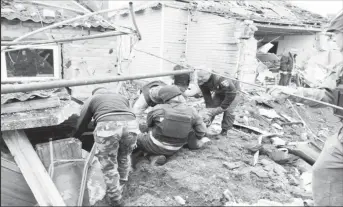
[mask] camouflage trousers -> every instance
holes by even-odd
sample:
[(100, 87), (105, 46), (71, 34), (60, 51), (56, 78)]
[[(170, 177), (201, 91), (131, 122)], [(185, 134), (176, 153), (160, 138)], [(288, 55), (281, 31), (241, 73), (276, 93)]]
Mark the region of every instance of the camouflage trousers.
[(98, 159), (101, 165), (101, 168), (104, 175), (105, 182), (107, 186), (107, 197), (111, 202), (120, 200), (122, 196), (122, 190), (120, 184), (120, 180), (127, 181), (129, 173), (131, 166), (131, 154), (136, 145), (138, 125), (135, 120), (133, 121), (117, 121), (99, 122), (96, 127), (94, 131), (94, 138), (97, 145), (97, 151), (95, 155)]

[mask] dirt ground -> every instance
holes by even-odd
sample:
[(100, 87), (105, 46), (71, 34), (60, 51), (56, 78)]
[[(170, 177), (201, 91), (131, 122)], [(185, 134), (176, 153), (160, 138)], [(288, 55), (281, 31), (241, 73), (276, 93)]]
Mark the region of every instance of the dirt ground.
[[(237, 128), (228, 132), (227, 139), (213, 140), (200, 150), (191, 150), (184, 148), (169, 158), (166, 164), (162, 166), (151, 166), (146, 157), (140, 157), (134, 160), (135, 165), (124, 194), (124, 199), (127, 206), (150, 206), (183, 205), (193, 206), (204, 205), (243, 205), (261, 203), (261, 205), (301, 205), (306, 204), (311, 205), (312, 198), (308, 179), (310, 179), (311, 166), (301, 159), (284, 164), (275, 163), (265, 152), (260, 154), (257, 165), (253, 167), (253, 153), (246, 149), (247, 144), (256, 144), (258, 135), (252, 133), (248, 131), (242, 132)], [(254, 99), (260, 95), (256, 94), (242, 95), (240, 103), (236, 110), (236, 122), (250, 126), (257, 127), (262, 130), (273, 133), (285, 133), (280, 138), (286, 141), (303, 141), (312, 137), (311, 133), (300, 125), (285, 126), (281, 131), (271, 125), (283, 121), (275, 119), (271, 120), (261, 116), (258, 112), (260, 108), (271, 109), (265, 105), (259, 105)], [(332, 110), (327, 108), (317, 109), (310, 108), (304, 105), (300, 106), (293, 104), (309, 127), (319, 138), (324, 140), (338, 130), (340, 123), (339, 119), (333, 115)], [(273, 107), (277, 114), (285, 114), (297, 121), (301, 121), (287, 102), (281, 104), (269, 101), (269, 105)], [(189, 98), (188, 103), (200, 110), (204, 105), (202, 99)], [(217, 116), (210, 128), (211, 131), (220, 131), (221, 117)], [(272, 146), (267, 142), (262, 142), (267, 146)], [(320, 147), (323, 143), (316, 142)]]

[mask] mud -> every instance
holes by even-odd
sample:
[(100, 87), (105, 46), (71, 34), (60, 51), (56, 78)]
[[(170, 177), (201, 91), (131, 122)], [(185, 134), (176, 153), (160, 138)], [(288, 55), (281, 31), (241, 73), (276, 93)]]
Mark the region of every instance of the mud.
[[(311, 192), (305, 190), (301, 176), (311, 171), (311, 166), (301, 159), (296, 159), (290, 163), (281, 165), (273, 161), (266, 155), (260, 155), (256, 166), (252, 166), (253, 160), (253, 154), (244, 147), (248, 143), (257, 143), (258, 136), (248, 131), (242, 132), (237, 129), (228, 131), (227, 139), (219, 140), (213, 140), (202, 149), (194, 151), (184, 148), (169, 158), (166, 164), (162, 166), (151, 166), (147, 158), (142, 156), (134, 157), (134, 168), (124, 194), (124, 199), (127, 206), (147, 205), (151, 206), (180, 205), (175, 197), (179, 196), (185, 200), (185, 205), (224, 205), (230, 202), (255, 204), (262, 200), (284, 203), (298, 202), (302, 200), (312, 201)], [(282, 130), (275, 129), (272, 125), (275, 121), (259, 116), (257, 108), (269, 107), (257, 104), (250, 96), (243, 96), (239, 105), (236, 109), (236, 121), (273, 133), (280, 132), (284, 133), (281, 138), (287, 141), (302, 141), (311, 137), (310, 133), (300, 125), (285, 126)], [(333, 115), (331, 109), (314, 109), (304, 106), (298, 106), (294, 104), (305, 121), (314, 133), (323, 139), (337, 131), (340, 124), (339, 119)], [(283, 113), (296, 120), (300, 121), (296, 114), (292, 111), (291, 106), (286, 104), (280, 104), (273, 102), (273, 107), (278, 114)], [(200, 110), (204, 105), (202, 99), (189, 98), (188, 103)], [(217, 117), (209, 129), (212, 131), (220, 131), (221, 117)], [(231, 192), (231, 196), (227, 196), (227, 192)]]

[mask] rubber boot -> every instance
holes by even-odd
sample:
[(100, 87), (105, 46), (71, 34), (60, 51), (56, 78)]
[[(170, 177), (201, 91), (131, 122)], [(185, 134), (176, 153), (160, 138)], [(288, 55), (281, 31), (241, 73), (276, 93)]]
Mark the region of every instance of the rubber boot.
[(221, 133), (216, 136), (216, 139), (223, 139), (227, 138), (227, 130), (222, 130)]
[(163, 155), (151, 155), (150, 157), (149, 155), (150, 164), (153, 165), (164, 165), (166, 162), (166, 157)]

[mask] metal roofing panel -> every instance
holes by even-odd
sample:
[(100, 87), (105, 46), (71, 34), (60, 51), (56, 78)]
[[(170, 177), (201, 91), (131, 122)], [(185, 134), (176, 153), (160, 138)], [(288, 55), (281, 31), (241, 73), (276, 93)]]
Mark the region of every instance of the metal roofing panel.
[[(189, 31), (187, 39), (187, 44), (188, 46), (186, 55), (187, 61), (190, 65), (199, 66), (203, 65), (203, 66), (215, 69), (219, 72), (223, 73), (227, 73), (233, 76), (236, 72), (236, 64), (231, 63), (237, 63), (238, 59), (238, 48), (236, 44), (233, 44), (235, 40), (232, 38), (234, 31), (236, 30), (229, 26), (224, 26), (226, 25), (222, 23), (227, 23), (227, 25), (235, 25), (235, 21), (214, 15), (200, 12), (197, 12), (195, 16), (195, 20), (190, 23)], [(225, 44), (216, 44), (219, 42), (223, 43)], [(210, 25), (209, 20), (211, 23)]]
[[(304, 26), (310, 24), (311, 26), (318, 27), (322, 24), (329, 23), (328, 19), (322, 16), (300, 8), (291, 4), (287, 0), (273, 1), (261, 1), (234, 0), (230, 1), (189, 1), (191, 3), (171, 1), (158, 1), (150, 2), (147, 4), (143, 4), (139, 6), (141, 8), (135, 9), (140, 11), (164, 4), (169, 7), (177, 7), (185, 10), (189, 9), (207, 12), (231, 18), (240, 18), (279, 24), (279, 23)], [(127, 14), (128, 10), (121, 12)], [(176, 6), (172, 4), (178, 4)]]
[[(29, 1), (21, 1), (15, 0), (13, 1), (9, 1), (7, 4), (1, 5), (1, 17), (10, 20), (30, 21), (29, 20), (36, 22), (50, 24), (72, 18), (82, 14), (82, 12), (77, 12), (78, 9), (72, 7), (70, 2), (66, 1), (52, 1), (50, 7), (46, 1), (42, 1), (45, 5), (35, 4)], [(101, 21), (102, 17), (97, 17), (93, 16), (85, 19), (75, 21), (66, 25), (75, 27), (79, 26), (86, 27), (100, 27), (110, 29), (115, 29), (107, 24)], [(57, 3), (61, 3), (61, 2), (65, 4), (60, 8), (53, 7), (54, 5), (61, 6)]]

